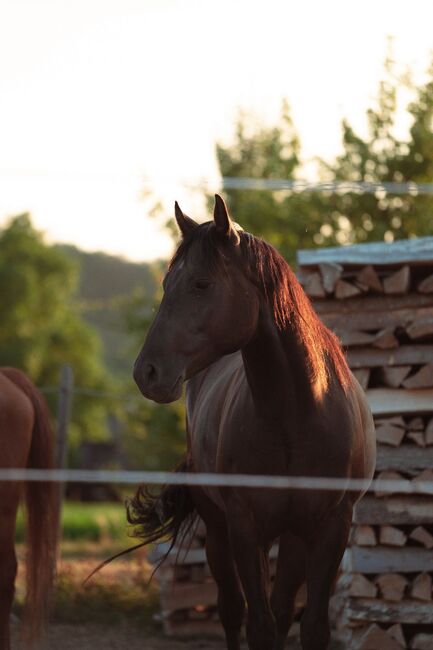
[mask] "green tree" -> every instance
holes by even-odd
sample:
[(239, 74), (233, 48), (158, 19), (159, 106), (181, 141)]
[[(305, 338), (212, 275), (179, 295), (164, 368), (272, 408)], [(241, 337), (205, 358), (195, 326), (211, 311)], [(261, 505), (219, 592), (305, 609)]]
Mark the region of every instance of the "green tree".
[[(99, 341), (90, 327), (84, 323), (77, 313), (75, 306), (75, 291), (79, 270), (60, 249), (46, 244), (42, 235), (33, 228), (28, 214), (23, 214), (12, 219), (0, 232), (0, 293), (2, 297), (0, 311), (0, 365), (11, 365), (24, 369), (38, 386), (52, 386), (57, 384), (61, 365), (68, 363), (74, 368), (75, 383), (79, 386), (94, 389), (107, 389), (108, 382), (100, 357)], [(106, 405), (85, 396), (77, 396), (74, 401), (71, 441), (74, 448), (82, 438), (100, 438), (105, 436)], [(49, 399), (53, 412), (55, 408), (55, 394)]]
[[(433, 64), (429, 71), (429, 78), (423, 86), (416, 87), (407, 80), (399, 80), (395, 74), (392, 61), (388, 59), (385, 65), (385, 78), (380, 84), (376, 107), (367, 111), (368, 134), (364, 139), (356, 133), (347, 120), (343, 121), (343, 154), (328, 168), (335, 180), (362, 181), (379, 183), (390, 182), (405, 182), (424, 183), (433, 181)], [(433, 221), (433, 196), (411, 193), (400, 195), (379, 191), (374, 194), (349, 193), (342, 196), (334, 195), (329, 203), (332, 214), (334, 235), (344, 224), (343, 233), (336, 239), (342, 243), (349, 241), (357, 242), (377, 240), (391, 240), (432, 234)], [(403, 83), (412, 91), (414, 99), (407, 109), (411, 119), (411, 125), (408, 139), (398, 139), (395, 134), (398, 83)]]
[[(277, 247), (284, 256), (293, 261), (297, 248), (314, 246), (314, 235), (323, 223), (322, 202), (321, 196), (282, 191), (226, 189), (224, 193), (233, 216), (243, 228), (265, 239)], [(296, 180), (301, 170), (300, 149), (300, 142), (293, 125), (287, 102), (283, 102), (280, 119), (277, 125), (269, 127), (255, 123), (251, 117), (241, 114), (236, 123), (234, 141), (228, 146), (216, 144), (216, 154), (221, 176), (226, 177), (237, 177)], [(209, 208), (213, 202), (213, 197), (208, 197)]]

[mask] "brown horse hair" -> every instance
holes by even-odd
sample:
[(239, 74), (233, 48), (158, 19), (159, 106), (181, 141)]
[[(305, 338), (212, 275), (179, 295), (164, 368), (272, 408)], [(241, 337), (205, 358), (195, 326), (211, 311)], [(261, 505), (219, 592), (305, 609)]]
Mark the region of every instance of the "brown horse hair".
[[(36, 482), (25, 485), (25, 494), (27, 510), (26, 543), (27, 547), (26, 566), (26, 594), (24, 616), (24, 635), (29, 644), (33, 644), (42, 632), (47, 620), (55, 570), (58, 535), (58, 488), (55, 482)], [(42, 396), (25, 374), (14, 368), (1, 368), (2, 373), (16, 385), (31, 401), (34, 411), (34, 422), (28, 464), (28, 468), (49, 469), (54, 467), (53, 450), (54, 440), (47, 407)]]
[[(320, 397), (326, 392), (329, 384), (329, 363), (331, 364), (342, 387), (347, 390), (351, 380), (350, 371), (338, 338), (320, 320), (313, 308), (309, 299), (288, 263), (274, 247), (263, 240), (243, 231), (239, 231), (241, 258), (246, 273), (261, 291), (271, 310), (275, 324), (281, 332), (290, 327), (295, 332), (304, 348), (310, 372), (310, 378), (316, 394)], [(206, 222), (193, 230), (190, 236), (182, 240), (169, 265), (169, 272), (177, 262), (188, 257), (189, 252), (194, 246), (194, 254), (199, 254), (211, 272), (226, 270), (226, 246), (217, 233), (213, 222)]]

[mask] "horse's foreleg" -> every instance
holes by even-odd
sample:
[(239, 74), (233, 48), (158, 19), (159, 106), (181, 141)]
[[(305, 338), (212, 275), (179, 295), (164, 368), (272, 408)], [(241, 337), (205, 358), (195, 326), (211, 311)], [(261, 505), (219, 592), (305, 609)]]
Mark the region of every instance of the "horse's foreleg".
[(247, 633), (248, 647), (252, 650), (273, 650), (275, 641), (275, 623), (269, 600), (269, 569), (268, 550), (258, 543), (256, 528), (245, 508), (231, 507), (228, 513), (229, 534), (237, 568), (248, 606)]
[(218, 586), (218, 608), (221, 621), (224, 628), (228, 650), (240, 650), (240, 635), (245, 609), (245, 604), (231, 550), (226, 526), (217, 527), (207, 526), (206, 547), (206, 553), (211, 572)]
[(307, 606), (301, 621), (301, 641), (303, 650), (327, 650), (330, 639), (329, 611), (329, 601), (337, 575), (339, 566), (348, 540), (352, 518), (352, 505), (345, 500), (332, 513), (327, 519), (321, 522), (314, 539), (310, 541), (307, 559), (307, 583), (308, 599)]
[(275, 650), (283, 650), (288, 632), (293, 621), (296, 595), (305, 578), (306, 564), (306, 549), (304, 543), (298, 538), (288, 532), (280, 537), (278, 558), (275, 578), (271, 598), (271, 607), (276, 620), (277, 636), (275, 646)]

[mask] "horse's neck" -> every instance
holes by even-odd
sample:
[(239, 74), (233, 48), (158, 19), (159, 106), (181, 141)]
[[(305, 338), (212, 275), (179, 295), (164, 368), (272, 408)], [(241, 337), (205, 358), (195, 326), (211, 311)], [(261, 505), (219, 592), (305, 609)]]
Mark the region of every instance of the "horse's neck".
[(301, 417), (305, 411), (313, 405), (314, 400), (305, 349), (289, 324), (283, 332), (279, 330), (269, 312), (265, 311), (260, 316), (255, 338), (244, 347), (242, 352), (246, 374), (256, 408), (261, 416), (272, 419), (280, 419), (290, 415), (291, 419), (296, 416)]

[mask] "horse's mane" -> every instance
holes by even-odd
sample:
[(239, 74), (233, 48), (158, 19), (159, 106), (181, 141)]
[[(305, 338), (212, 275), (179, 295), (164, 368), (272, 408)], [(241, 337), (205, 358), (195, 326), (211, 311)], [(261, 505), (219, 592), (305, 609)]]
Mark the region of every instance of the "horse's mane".
[[(310, 379), (321, 395), (325, 392), (329, 382), (329, 363), (334, 367), (338, 380), (345, 389), (350, 384), (350, 372), (338, 338), (320, 320), (313, 308), (309, 299), (288, 263), (275, 248), (263, 240), (243, 231), (239, 231), (241, 256), (252, 281), (258, 286), (271, 309), (276, 326), (283, 332), (290, 324), (304, 347), (310, 370)], [(181, 242), (170, 263), (169, 269), (186, 256), (195, 243), (194, 249), (210, 270), (216, 271), (225, 267), (225, 252), (212, 222), (207, 222), (194, 230), (192, 234)]]

